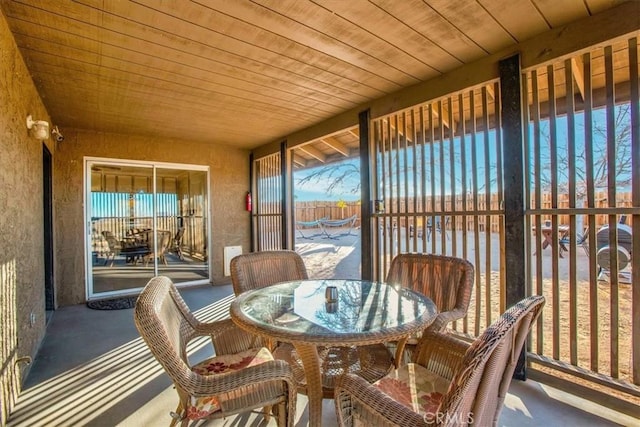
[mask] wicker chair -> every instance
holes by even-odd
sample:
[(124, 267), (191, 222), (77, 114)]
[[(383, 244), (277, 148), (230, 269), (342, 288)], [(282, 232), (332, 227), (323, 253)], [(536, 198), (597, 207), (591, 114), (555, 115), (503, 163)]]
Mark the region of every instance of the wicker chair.
[(532, 296), (521, 301), (508, 310), (477, 339), (471, 345), (451, 335), (431, 330), (423, 336), (414, 355), (414, 362), (402, 367), (373, 385), (354, 375), (348, 375), (342, 378), (335, 390), (335, 401), (339, 426), (365, 425), (380, 426), (463, 426), (470, 424), (482, 426), (496, 425), (522, 348), (532, 325), (539, 315), (545, 301), (543, 296)]
[[(267, 348), (255, 348), (253, 336), (242, 331), (229, 319), (208, 323), (199, 322), (190, 311), (174, 285), (168, 277), (159, 276), (150, 280), (138, 298), (135, 309), (135, 323), (142, 337), (155, 357), (172, 380), (179, 396), (179, 403), (170, 426), (180, 421), (184, 427), (194, 420), (220, 418), (256, 409), (274, 406), (279, 427), (293, 426), (295, 420), (296, 394), (295, 381), (290, 367), (284, 361), (274, 360)], [(199, 336), (210, 336), (216, 356), (191, 367), (188, 362), (186, 348), (190, 341)]]
[[(472, 264), (464, 259), (439, 255), (427, 254), (409, 254), (397, 255), (392, 261), (386, 280), (387, 284), (397, 284), (415, 291), (427, 296), (434, 302), (439, 312), (438, 316), (426, 331), (443, 331), (450, 322), (460, 319), (466, 315), (471, 297), (474, 275), (474, 268)], [(397, 368), (406, 358), (410, 361), (410, 354), (414, 350), (419, 337), (410, 337), (406, 340), (396, 343), (395, 363)], [(405, 346), (409, 351), (408, 357), (404, 354)]]
[(231, 261), (230, 266), (231, 276), (234, 292), (236, 296), (246, 291), (260, 288), (280, 282), (294, 280), (304, 280), (309, 278), (303, 261), (299, 254), (293, 251), (283, 250), (275, 250), (273, 251), (264, 251), (240, 255), (235, 257)]
[[(232, 285), (236, 296), (246, 291), (260, 288), (284, 281), (308, 279), (308, 274), (304, 262), (298, 253), (288, 250), (270, 250), (238, 255), (231, 260), (230, 266)], [(293, 347), (289, 344), (282, 344), (260, 341), (275, 353), (276, 357), (290, 363)], [(263, 339), (255, 337), (259, 340)]]

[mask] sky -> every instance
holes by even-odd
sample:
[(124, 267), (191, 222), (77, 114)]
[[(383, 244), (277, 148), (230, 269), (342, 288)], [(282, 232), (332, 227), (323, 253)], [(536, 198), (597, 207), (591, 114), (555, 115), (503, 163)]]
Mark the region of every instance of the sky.
[[(321, 176), (303, 184), (299, 182), (310, 174), (316, 172), (324, 166), (320, 166), (322, 167), (305, 169), (300, 171), (294, 171), (293, 177), (294, 185), (294, 197), (296, 201), (336, 201), (340, 200), (349, 201), (355, 201), (360, 199), (360, 193), (358, 185), (360, 178), (359, 174), (352, 174), (346, 179), (344, 183), (338, 186), (329, 193), (328, 189), (332, 180), (329, 176)], [(351, 164), (359, 167), (359, 158), (344, 161)], [(352, 190), (358, 188), (355, 194)]]
[[(466, 187), (468, 191), (473, 189), (472, 177), (476, 176), (479, 193), (485, 193), (487, 188), (494, 193), (497, 189), (497, 162), (496, 131), (490, 131), (486, 135), (481, 132), (477, 134), (475, 140), (470, 135), (465, 136)], [(435, 181), (436, 193), (441, 191), (441, 171), (444, 176), (444, 194), (451, 194), (451, 176), (456, 177), (455, 192), (462, 195), (462, 165), (460, 155), (461, 141), (458, 136), (453, 142), (455, 148), (453, 167), (455, 174), (451, 174), (451, 142), (447, 140), (435, 145), (432, 159), (431, 148), (424, 153), (426, 163), (433, 166), (427, 169), (425, 178), (427, 196), (430, 192), (431, 181)], [(584, 155), (585, 147), (585, 115), (578, 112), (575, 116), (575, 136), (576, 154), (572, 155), (568, 152), (568, 121), (566, 116), (556, 117), (555, 128), (557, 139), (556, 146), (558, 161), (556, 183), (567, 185), (569, 168), (567, 159), (573, 158), (578, 183), (583, 182), (585, 167)], [(347, 181), (331, 192), (327, 191), (332, 179), (326, 175), (303, 183), (299, 182), (305, 177), (327, 166), (294, 172), (294, 195), (296, 201), (308, 201), (319, 200), (336, 201), (340, 200), (351, 201), (360, 199), (360, 192), (351, 192), (358, 185), (359, 173), (352, 174)], [(405, 181), (396, 182), (402, 176), (407, 175), (408, 197), (421, 196), (414, 193), (414, 179), (419, 185), (423, 180), (421, 168), (413, 169), (413, 156), (422, 157), (422, 147), (415, 149), (395, 151), (391, 161), (384, 160), (383, 170), (378, 170), (381, 188), (389, 175), (395, 184), (393, 193), (404, 194)], [(606, 159), (606, 140), (602, 132), (606, 122), (604, 109), (595, 109), (592, 118), (594, 126), (593, 140), (594, 162), (600, 162)], [(550, 164), (550, 120), (541, 120), (541, 152), (539, 161), (543, 166), (541, 171), (543, 188), (549, 184)], [(623, 162), (626, 153), (630, 153), (630, 138), (615, 142), (620, 146), (616, 163)], [(618, 115), (621, 111), (619, 105), (616, 109), (616, 133), (622, 132), (629, 113)], [(527, 130), (532, 140), (529, 156), (532, 171), (536, 158), (533, 141), (534, 129), (531, 124)], [(628, 167), (618, 170), (617, 177), (622, 181), (630, 178), (630, 171)], [(476, 168), (472, 167), (472, 154), (475, 142)], [(360, 161), (356, 158), (344, 162), (358, 166)], [(627, 187), (618, 184), (617, 191), (628, 191)], [(605, 168), (601, 173), (606, 177), (607, 172)], [(442, 171), (439, 164), (444, 160)], [(388, 187), (385, 194), (391, 194)], [(441, 158), (440, 150), (445, 150)], [(489, 171), (484, 173), (488, 165)], [(434, 168), (434, 174), (429, 173)], [(530, 186), (534, 184), (531, 178)], [(595, 169), (600, 170), (596, 164)], [(485, 152), (488, 146), (489, 152)]]

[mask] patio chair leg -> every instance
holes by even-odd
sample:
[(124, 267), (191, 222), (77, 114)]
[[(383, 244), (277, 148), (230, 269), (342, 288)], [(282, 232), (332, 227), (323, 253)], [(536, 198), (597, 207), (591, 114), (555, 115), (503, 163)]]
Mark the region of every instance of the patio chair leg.
[(286, 406), (284, 402), (280, 402), (277, 406), (274, 406), (274, 415), (276, 418), (278, 427), (279, 426), (286, 426), (287, 424), (287, 415)]
[[(106, 257), (104, 265), (106, 266), (109, 262), (110, 260), (110, 265), (108, 266), (112, 267), (114, 263), (115, 258), (115, 254), (111, 253), (113, 254), (108, 254)], [(111, 260), (109, 259), (110, 257), (111, 259)]]
[(170, 427), (174, 427), (180, 420), (182, 424), (186, 419), (188, 422), (188, 418), (186, 418), (186, 414), (184, 414), (184, 410), (180, 401), (175, 412), (171, 412), (169, 413), (172, 419), (171, 424), (170, 422)]

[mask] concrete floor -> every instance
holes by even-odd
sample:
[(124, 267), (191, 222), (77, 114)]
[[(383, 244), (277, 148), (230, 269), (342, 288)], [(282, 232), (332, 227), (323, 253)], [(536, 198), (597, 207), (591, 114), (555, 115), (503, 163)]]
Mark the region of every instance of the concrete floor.
[[(17, 405), (9, 420), (9, 427), (20, 426), (164, 426), (170, 423), (169, 411), (175, 409), (177, 397), (168, 378), (140, 338), (134, 324), (132, 309), (108, 311), (92, 310), (83, 305), (62, 308), (54, 312), (41, 348), (34, 362)], [(505, 426), (578, 426), (640, 425), (639, 421), (530, 380), (526, 382), (513, 381), (499, 424)], [(201, 320), (213, 320), (227, 317), (229, 304), (233, 300), (231, 285), (205, 286), (180, 290), (187, 303)], [(267, 425), (259, 414), (244, 414), (235, 417), (209, 422), (207, 426), (242, 426), (275, 425), (273, 418)], [(191, 361), (196, 361), (211, 356), (212, 350), (204, 340), (193, 344), (190, 354)], [(305, 396), (299, 394), (296, 426), (306, 426), (308, 422)], [(325, 400), (323, 425), (331, 427), (337, 424), (332, 400)]]

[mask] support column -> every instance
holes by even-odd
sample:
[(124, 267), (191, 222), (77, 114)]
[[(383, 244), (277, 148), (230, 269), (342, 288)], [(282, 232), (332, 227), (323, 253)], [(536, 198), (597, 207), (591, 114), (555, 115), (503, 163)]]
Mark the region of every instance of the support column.
[(372, 208), (371, 191), (371, 178), (370, 167), (371, 163), (370, 154), (370, 110), (366, 110), (359, 113), (360, 166), (361, 176), (361, 277), (365, 280), (373, 280), (373, 254), (371, 230), (371, 212)]
[(290, 187), (291, 180), (289, 174), (289, 163), (287, 153), (287, 140), (281, 142), (280, 147), (280, 160), (281, 176), (280, 175), (281, 184), (281, 249), (294, 249), (292, 246), (292, 239), (288, 238), (291, 234), (288, 227), (291, 222), (290, 207), (291, 206)]
[[(499, 62), (502, 132), (503, 136), (504, 174), (504, 188), (509, 190), (504, 192), (505, 246), (506, 307), (510, 307), (525, 297), (526, 291), (525, 211), (524, 194), (524, 136), (521, 87), (520, 55), (514, 55)], [(525, 363), (526, 345), (521, 353), (513, 378), (526, 380)]]

